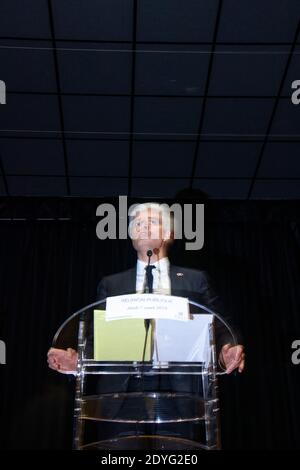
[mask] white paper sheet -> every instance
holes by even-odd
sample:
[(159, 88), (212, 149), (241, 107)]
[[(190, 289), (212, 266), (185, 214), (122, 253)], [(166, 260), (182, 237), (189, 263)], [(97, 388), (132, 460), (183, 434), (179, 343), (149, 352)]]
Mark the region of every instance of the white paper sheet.
[(190, 317), (188, 299), (182, 297), (158, 294), (130, 294), (120, 296), (108, 297), (106, 303), (106, 310), (105, 319), (108, 321), (133, 318), (154, 319), (166, 319), (182, 321), (188, 321)]
[(166, 319), (159, 319), (155, 321), (155, 343), (153, 360), (159, 362), (201, 362), (208, 363), (210, 354), (209, 341), (209, 327), (213, 320), (213, 315), (202, 314), (191, 315), (191, 319), (186, 322), (182, 322)]

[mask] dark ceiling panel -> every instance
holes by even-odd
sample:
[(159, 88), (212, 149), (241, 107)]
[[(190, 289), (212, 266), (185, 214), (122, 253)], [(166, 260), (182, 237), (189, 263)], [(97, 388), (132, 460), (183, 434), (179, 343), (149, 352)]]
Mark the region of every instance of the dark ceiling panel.
[(18, 37), (29, 37), (50, 38), (51, 36), (48, 17), (48, 13), (47, 0), (1, 0), (0, 5), (0, 26), (1, 36)]
[(226, 0), (223, 4), (220, 26), (218, 37), (218, 41), (235, 42), (292, 42), (300, 15), (300, 2), (297, 0), (289, 0), (285, 2), (281, 0), (245, 0), (241, 1), (231, 0)]
[(87, 96), (63, 96), (63, 105), (65, 121), (65, 127), (66, 131), (104, 132), (123, 132), (127, 133), (129, 130), (129, 110), (130, 98), (122, 97), (99, 97), (95, 96), (91, 97)]
[(70, 177), (71, 194), (72, 196), (85, 197), (112, 197), (122, 195), (127, 195), (128, 185), (128, 180), (125, 178), (79, 178)]
[(252, 193), (251, 199), (300, 199), (300, 180), (293, 180), (295, 181), (287, 180), (257, 180), (254, 185)]
[(295, 80), (300, 80), (300, 48), (298, 45), (295, 49), (294, 54), (291, 61), (285, 81), (285, 83), (282, 91), (282, 95), (289, 96), (296, 90), (291, 88), (292, 84)]
[[(156, 133), (158, 138), (161, 136), (158, 134), (173, 134), (168, 136), (175, 139), (183, 136), (174, 134), (197, 133), (197, 129), (203, 100), (199, 98), (190, 99), (170, 98), (164, 98), (135, 98), (135, 120), (134, 131), (140, 133)], [(190, 138), (196, 138), (195, 135)]]
[(113, 175), (120, 176), (128, 176), (128, 170), (129, 148), (129, 142), (83, 141), (67, 141), (67, 150), (69, 165), (69, 172), (71, 176), (85, 176), (109, 176)]
[(194, 42), (201, 41), (208, 42), (212, 41), (215, 20), (218, 2), (217, 0), (210, 0), (209, 2), (205, 0), (170, 0), (143, 0), (138, 3), (138, 18), (137, 37), (138, 41), (165, 41), (188, 42)]
[[(1, 79), (5, 81), (8, 91), (45, 92), (56, 92), (57, 90), (55, 79), (53, 55), (53, 51), (48, 49), (52, 47), (51, 42), (9, 41), (1, 41), (0, 43), (12, 47), (20, 47), (20, 49), (0, 49)], [(45, 50), (31, 49), (25, 49), (33, 46), (36, 48), (42, 48)]]
[(246, 177), (251, 178), (254, 173), (260, 149), (262, 144), (250, 142), (243, 143), (239, 142), (201, 142), (199, 148), (195, 177), (226, 177), (230, 178), (237, 177)]
[(294, 105), (291, 100), (280, 100), (278, 105), (273, 123), (271, 130), (271, 134), (280, 135), (300, 135), (300, 105)]
[(42, 131), (47, 130), (60, 130), (59, 114), (58, 107), (58, 101), (56, 96), (36, 95), (9, 95), (4, 109), (1, 106), (0, 119), (0, 129), (16, 129)]
[(137, 178), (133, 178), (132, 183), (132, 197), (143, 197), (152, 198), (161, 197), (170, 198), (174, 198), (177, 192), (187, 187), (189, 183), (189, 180), (184, 178), (179, 179), (155, 179)]
[(64, 177), (52, 177), (24, 176), (9, 176), (7, 177), (9, 192), (11, 196), (58, 196), (67, 196), (66, 187), (66, 181)]
[(284, 178), (293, 178), (298, 177), (300, 180), (300, 154), (299, 143), (283, 143), (279, 142), (275, 143), (267, 143), (263, 156), (258, 173), (258, 178), (267, 178), (271, 177)]
[(273, 100), (263, 99), (216, 99), (210, 98), (207, 102), (206, 113), (204, 121), (203, 133), (212, 134), (221, 134), (264, 135), (270, 118), (272, 109), (274, 104)]
[[(94, 45), (96, 44), (71, 43), (59, 42), (58, 47), (63, 48), (58, 53), (60, 76), (61, 88), (62, 92), (75, 93), (86, 93), (129, 94), (131, 83), (131, 66), (132, 54), (124, 52), (101, 52), (98, 50), (116, 50), (116, 45), (108, 44)], [(118, 45), (118, 50), (127, 50), (129, 46)]]
[(2, 159), (4, 170), (6, 174), (15, 174), (20, 175), (24, 174), (35, 175), (64, 175), (64, 164), (62, 143), (60, 141), (25, 139), (11, 140), (13, 139), (0, 139), (0, 152)]
[[(244, 46), (235, 48), (232, 54), (232, 47), (223, 47), (216, 48), (217, 53), (214, 58), (209, 90), (209, 95), (250, 96), (276, 96), (278, 91), (282, 75), (287, 61), (288, 51), (287, 47), (281, 49), (287, 53), (279, 54), (274, 54), (276, 47), (267, 47), (257, 48)], [(262, 52), (267, 50), (267, 54)]]
[(248, 192), (250, 184), (250, 180), (229, 179), (225, 180), (211, 179), (195, 179), (193, 185), (193, 189), (199, 189), (205, 192), (210, 198), (215, 199), (246, 199)]
[(58, 39), (86, 39), (110, 41), (114, 40), (125, 41), (132, 41), (132, 0), (87, 0), (78, 0), (70, 2), (70, 0), (52, 0), (54, 15), (55, 32)]
[(152, 176), (157, 176), (188, 177), (191, 175), (192, 165), (195, 148), (195, 143), (187, 142), (135, 142), (133, 149), (133, 176), (139, 176), (143, 177)]
[[(136, 88), (136, 92), (142, 94), (147, 94), (188, 95), (186, 96), (200, 95), (204, 93), (205, 84), (209, 59), (209, 54), (204, 54), (200, 53), (203, 48), (192, 46), (146, 46), (144, 45), (137, 48), (146, 52), (137, 53), (136, 60), (136, 77), (135, 82)], [(206, 51), (211, 50), (206, 47)], [(171, 52), (163, 52), (167, 50)]]

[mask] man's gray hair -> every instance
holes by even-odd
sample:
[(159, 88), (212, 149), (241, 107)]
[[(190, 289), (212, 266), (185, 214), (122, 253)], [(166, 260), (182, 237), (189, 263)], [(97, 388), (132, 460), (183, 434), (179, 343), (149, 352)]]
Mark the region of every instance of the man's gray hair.
[(132, 236), (132, 226), (135, 218), (142, 212), (146, 211), (150, 211), (150, 217), (152, 212), (158, 212), (161, 214), (163, 231), (163, 236), (169, 236), (170, 232), (174, 232), (174, 217), (172, 212), (167, 204), (154, 202), (147, 202), (145, 203), (140, 203), (130, 206), (128, 213), (129, 215), (129, 235)]

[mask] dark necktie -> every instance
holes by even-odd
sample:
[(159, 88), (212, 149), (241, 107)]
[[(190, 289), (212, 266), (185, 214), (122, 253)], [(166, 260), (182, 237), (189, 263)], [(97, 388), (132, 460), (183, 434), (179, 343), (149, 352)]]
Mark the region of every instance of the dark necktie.
[(153, 277), (152, 270), (156, 268), (156, 266), (152, 265), (148, 265), (145, 267), (146, 273), (146, 293), (149, 288), (149, 293), (153, 293)]

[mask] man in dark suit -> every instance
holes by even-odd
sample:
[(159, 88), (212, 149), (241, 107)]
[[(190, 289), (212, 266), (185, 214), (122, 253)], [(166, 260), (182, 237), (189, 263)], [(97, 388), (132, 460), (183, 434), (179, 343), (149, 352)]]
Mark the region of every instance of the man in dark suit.
[[(174, 228), (171, 215), (166, 206), (154, 203), (146, 203), (134, 207), (130, 215), (129, 233), (132, 239), (133, 245), (137, 253), (137, 263), (135, 267), (126, 271), (102, 278), (98, 288), (98, 296), (99, 300), (110, 296), (133, 293), (145, 293), (150, 288), (150, 292), (182, 296), (203, 304), (215, 312), (222, 312), (218, 298), (212, 289), (210, 280), (205, 272), (196, 270), (171, 266), (167, 256), (169, 247), (174, 238)], [(219, 324), (216, 333), (217, 339), (219, 364), (229, 373), (236, 369), (240, 372), (244, 370), (245, 360), (244, 347), (233, 340), (224, 327)], [(77, 353), (73, 349), (63, 350), (51, 348), (48, 353), (48, 361), (49, 367), (57, 371), (65, 373), (76, 369)], [(229, 324), (231, 319), (225, 318)]]

